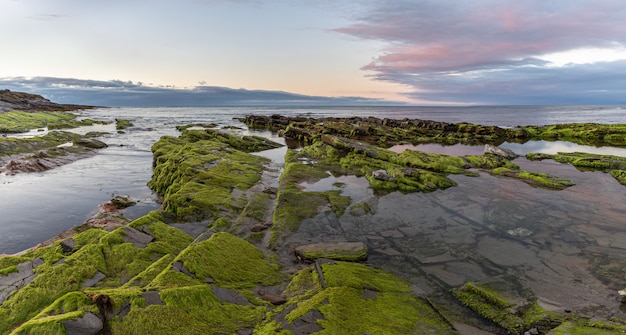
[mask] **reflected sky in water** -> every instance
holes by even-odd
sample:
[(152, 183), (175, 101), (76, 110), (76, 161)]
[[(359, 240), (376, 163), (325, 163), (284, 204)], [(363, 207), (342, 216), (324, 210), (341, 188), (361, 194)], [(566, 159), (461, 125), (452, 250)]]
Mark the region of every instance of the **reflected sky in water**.
[[(522, 144), (505, 142), (499, 147), (509, 149), (520, 155), (524, 155), (531, 152), (538, 153), (555, 154), (561, 152), (582, 152), (626, 157), (626, 148), (606, 147), (597, 147), (577, 144), (569, 142), (559, 141), (545, 141), (529, 141)], [(484, 145), (468, 145), (458, 144), (452, 145), (430, 144), (411, 145), (403, 144), (390, 147), (389, 150), (399, 153), (405, 150), (412, 150), (457, 156), (472, 155), (482, 155), (484, 150)]]

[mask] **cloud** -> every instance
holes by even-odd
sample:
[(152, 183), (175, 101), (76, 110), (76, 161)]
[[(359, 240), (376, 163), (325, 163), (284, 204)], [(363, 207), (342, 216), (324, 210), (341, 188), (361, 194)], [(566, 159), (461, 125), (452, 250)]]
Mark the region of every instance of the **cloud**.
[[(607, 70), (623, 72), (619, 67), (625, 65), (622, 61), (580, 64), (558, 68), (539, 57), (552, 53), (585, 48), (613, 48), (626, 46), (626, 26), (622, 23), (626, 13), (626, 2), (611, 0), (592, 1), (588, 0), (546, 1), (537, 0), (517, 1), (486, 0), (468, 1), (417, 1), (380, 1), (353, 24), (334, 31), (368, 40), (378, 40), (388, 43), (383, 53), (362, 67), (373, 79), (408, 85), (412, 92), (407, 95), (419, 100), (442, 102), (489, 103), (524, 102), (532, 104), (551, 103), (569, 103), (570, 99), (580, 102), (580, 98), (565, 89), (575, 89), (586, 92), (619, 92), (619, 86), (626, 87), (626, 77), (616, 78)], [(600, 95), (608, 99), (605, 103), (624, 103), (624, 98), (609, 93)], [(573, 79), (586, 81), (574, 84), (563, 81)]]
[(23, 77), (0, 78), (0, 88), (39, 94), (57, 103), (65, 103), (104, 106), (253, 106), (298, 105), (313, 106), (403, 104), (399, 102), (388, 101), (358, 97), (333, 97), (311, 96), (279, 91), (235, 89), (215, 86), (197, 86), (193, 88), (159, 87), (145, 85), (139, 82), (116, 80), (104, 81), (69, 78), (39, 77), (28, 78)]

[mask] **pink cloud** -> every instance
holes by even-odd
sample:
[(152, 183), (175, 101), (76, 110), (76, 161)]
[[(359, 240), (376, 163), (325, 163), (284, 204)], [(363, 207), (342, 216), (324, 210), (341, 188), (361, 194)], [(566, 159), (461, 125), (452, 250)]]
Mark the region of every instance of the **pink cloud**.
[[(550, 53), (586, 47), (606, 47), (616, 43), (626, 44), (626, 25), (622, 23), (626, 14), (626, 1), (608, 0), (559, 0), (547, 1), (537, 0), (515, 1), (489, 0), (465, 1), (393, 1), (385, 2), (362, 17), (355, 24), (337, 29), (338, 32), (361, 38), (389, 42), (388, 46), (368, 64), (361, 68), (372, 73), (372, 78), (410, 85), (417, 91), (432, 91), (421, 78), (439, 76), (439, 81), (450, 80), (449, 74), (460, 75), (488, 70), (494, 72), (546, 65), (536, 57)], [(500, 82), (499, 87), (508, 87)]]

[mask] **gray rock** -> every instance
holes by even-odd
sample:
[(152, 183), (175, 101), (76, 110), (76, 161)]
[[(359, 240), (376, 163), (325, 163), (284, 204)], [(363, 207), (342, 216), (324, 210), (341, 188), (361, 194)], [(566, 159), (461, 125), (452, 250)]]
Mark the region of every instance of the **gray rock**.
[(64, 321), (63, 324), (66, 330), (66, 335), (95, 335), (99, 333), (102, 329), (104, 325), (102, 321), (99, 317), (92, 313), (86, 313), (83, 317), (73, 320)]
[(388, 173), (386, 170), (376, 170), (372, 172), (372, 177), (378, 180), (387, 181), (392, 181), (393, 179)]
[(157, 291), (145, 291), (142, 296), (145, 300), (145, 306), (154, 305), (162, 305), (163, 303)]
[(222, 302), (241, 305), (246, 306), (252, 306), (252, 304), (248, 301), (246, 297), (233, 290), (212, 286), (211, 289), (214, 295)]
[(135, 247), (140, 248), (144, 247), (154, 239), (152, 236), (141, 232), (131, 227), (125, 226), (123, 230), (125, 234), (124, 241), (128, 243), (128, 242), (133, 243)]
[(300, 335), (311, 334), (322, 330), (322, 328), (318, 323), (317, 325), (317, 320), (323, 319), (323, 315), (317, 310), (312, 310), (300, 318), (289, 324), (284, 325), (284, 329), (291, 331), (295, 335)]
[(258, 223), (254, 225), (250, 228), (250, 231), (255, 232), (260, 232), (269, 228), (270, 226), (270, 225)]
[(172, 264), (172, 269), (175, 271), (183, 273), (188, 276), (194, 278), (196, 278), (195, 274), (191, 273), (184, 265), (182, 262), (178, 261)]
[(491, 154), (502, 157), (506, 159), (513, 159), (519, 157), (519, 155), (515, 153), (511, 150), (510, 149), (502, 148), (488, 144), (485, 144), (484, 150), (484, 154)]
[(82, 285), (82, 286), (87, 287), (91, 287), (95, 286), (98, 282), (107, 277), (106, 276), (106, 275), (98, 271), (92, 278), (85, 280), (85, 281)]
[(10, 273), (5, 276), (0, 276), (0, 303), (1, 305), (12, 292), (18, 290), (31, 283), (38, 275), (33, 272), (33, 269), (45, 262), (41, 258), (37, 258), (32, 261), (24, 262), (17, 265), (16, 267), (18, 271)]
[(68, 253), (74, 251), (76, 244), (73, 238), (68, 238), (62, 241), (61, 241), (60, 245), (62, 248), (64, 252)]

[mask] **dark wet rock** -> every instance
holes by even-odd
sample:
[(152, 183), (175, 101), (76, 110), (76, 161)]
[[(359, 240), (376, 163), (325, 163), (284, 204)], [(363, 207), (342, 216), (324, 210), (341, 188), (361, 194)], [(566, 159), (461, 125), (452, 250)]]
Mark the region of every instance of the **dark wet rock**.
[(145, 306), (154, 305), (162, 305), (163, 303), (157, 291), (145, 291), (142, 296), (145, 300)]
[(109, 315), (107, 315), (107, 319), (110, 319), (116, 316), (119, 317), (120, 320), (124, 318), (130, 311), (131, 310), (131, 306), (130, 301), (126, 300), (121, 305), (120, 303), (119, 308)]
[(102, 329), (104, 325), (102, 321), (99, 317), (92, 313), (88, 312), (82, 317), (75, 320), (70, 320), (62, 322), (64, 327), (65, 327), (67, 335), (94, 335), (99, 333)]
[(520, 156), (509, 149), (503, 148), (498, 147), (490, 144), (485, 144), (484, 150), (484, 154), (491, 154), (502, 157), (509, 160), (514, 159)]
[(62, 241), (61, 241), (60, 245), (65, 253), (68, 253), (74, 251), (76, 244), (74, 240), (75, 239), (69, 238)]
[(269, 228), (271, 226), (267, 224), (263, 224), (259, 223), (254, 225), (250, 228), (251, 233), (252, 232), (260, 232), (265, 230)]
[(128, 243), (129, 242), (134, 244), (138, 248), (143, 248), (155, 238), (147, 234), (141, 232), (131, 227), (125, 226), (123, 230), (125, 234), (124, 241)]
[(295, 335), (303, 335), (312, 334), (321, 331), (322, 327), (316, 322), (324, 318), (322, 314), (317, 310), (312, 310), (306, 314), (302, 317), (289, 324), (284, 325), (283, 328), (290, 331)]
[(262, 299), (271, 303), (274, 305), (281, 305), (287, 302), (286, 298), (282, 296), (278, 295), (269, 294), (265, 294), (261, 296)]
[(377, 295), (378, 297), (379, 292), (369, 289), (364, 289), (361, 295), (361, 297), (362, 297), (366, 299), (376, 299)]
[(98, 271), (92, 278), (85, 280), (85, 281), (82, 286), (87, 287), (92, 287), (105, 278), (106, 278), (106, 275)]
[(99, 140), (90, 138), (81, 138), (73, 141), (73, 145), (85, 147), (93, 149), (100, 149), (105, 148), (109, 145)]
[(138, 203), (131, 198), (127, 196), (117, 196), (99, 206), (102, 212), (116, 212), (129, 207), (136, 205)]
[(390, 181), (394, 179), (388, 174), (386, 170), (376, 170), (372, 172), (372, 177), (375, 179), (385, 181)]
[(196, 276), (187, 269), (182, 262), (178, 261), (172, 264), (172, 269), (178, 272), (184, 273), (184, 274), (193, 278), (196, 278)]
[(252, 335), (253, 333), (253, 329), (245, 328), (246, 329), (241, 329), (236, 332), (236, 335)]
[(358, 261), (367, 259), (368, 251), (367, 246), (362, 242), (355, 242), (340, 241), (336, 242), (328, 242), (312, 244), (301, 246), (295, 249), (295, 255), (301, 259), (314, 260), (320, 258), (324, 258), (336, 260), (353, 261)]
[(212, 286), (211, 289), (216, 298), (222, 302), (246, 306), (253, 306), (247, 299), (247, 298), (236, 291), (228, 289)]

